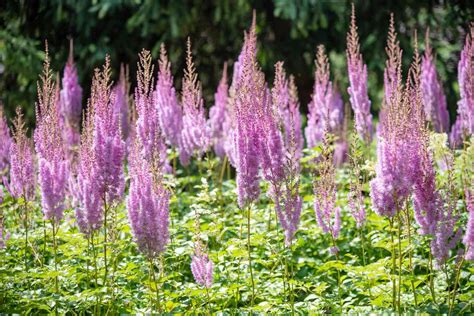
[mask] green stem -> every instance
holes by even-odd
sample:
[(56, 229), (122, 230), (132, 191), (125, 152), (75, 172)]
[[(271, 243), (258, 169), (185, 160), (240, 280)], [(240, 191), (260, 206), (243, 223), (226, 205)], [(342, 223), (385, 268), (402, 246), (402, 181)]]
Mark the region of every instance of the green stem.
[[(365, 226), (362, 226), (359, 231), (361, 238), (361, 243), (363, 263), (364, 267), (368, 264), (367, 263), (365, 251), (365, 240), (363, 228)], [(372, 300), (371, 285), (371, 281), (369, 277), (367, 277), (367, 278), (369, 282), (368, 290), (369, 292), (369, 299)]]
[(247, 243), (249, 266), (249, 271), (251, 278), (252, 288), (251, 305), (252, 307), (254, 303), (255, 293), (255, 284), (254, 279), (252, 266), (251, 249), (251, 225), (250, 221), (251, 217), (251, 205), (249, 205), (247, 215)]
[(25, 195), (23, 195), (24, 209), (25, 214), (24, 219), (25, 236), (24, 251), (24, 259), (25, 269), (28, 274), (29, 269), (28, 262), (28, 228), (29, 230), (28, 223), (28, 210), (27, 203)]
[(413, 258), (412, 260), (413, 254), (412, 248), (411, 231), (411, 222), (409, 210), (407, 205), (405, 209), (406, 213), (407, 221), (408, 236), (409, 248), (409, 253), (408, 251), (409, 257), (409, 268), (411, 272), (412, 277), (411, 281), (411, 285), (415, 304), (415, 307), (418, 307), (418, 303), (417, 299), (415, 286), (414, 282), (415, 276), (413, 266)]
[(395, 275), (396, 267), (395, 246), (394, 238), (394, 234), (393, 219), (391, 218), (389, 219), (390, 227), (391, 244), (392, 252), (391, 250), (392, 260), (392, 274), (391, 272), (392, 278), (392, 305), (395, 311), (396, 309), (396, 302), (397, 292)]
[[(99, 289), (98, 288), (98, 272), (97, 259), (97, 255), (94, 240), (94, 234), (95, 233), (91, 232), (91, 241), (93, 257), (94, 265), (94, 270), (95, 286), (95, 290)], [(96, 307), (95, 314), (98, 315), (99, 313), (99, 294), (97, 294), (96, 297)]]
[(436, 304), (436, 299), (434, 285), (434, 279), (433, 275), (434, 271), (433, 268), (432, 255), (430, 250), (429, 252), (429, 266), (430, 276), (429, 280), (430, 284), (430, 290), (433, 302)]
[(159, 295), (159, 286), (157, 281), (154, 269), (153, 261), (154, 260), (150, 259), (150, 273), (152, 276), (154, 285), (155, 285), (156, 302), (156, 306), (160, 314), (162, 313), (162, 309), (160, 300)]
[[(338, 296), (340, 308), (340, 312), (342, 315), (343, 311), (343, 306), (341, 289), (340, 282), (340, 271), (338, 267), (337, 269), (337, 280)], [(331, 238), (332, 244), (334, 248), (336, 260), (339, 262), (340, 261), (339, 254), (338, 254), (336, 242), (332, 234), (332, 233), (330, 234)]]
[[(451, 304), (449, 304), (449, 316), (453, 314), (452, 313), (454, 306), (456, 298), (457, 292), (457, 288), (458, 282), (459, 284), (461, 270), (465, 260), (465, 255), (466, 254), (464, 254), (459, 264), (458, 264), (453, 291)], [(465, 249), (465, 253), (469, 250), (468, 247)]]
[(104, 257), (104, 286), (106, 285), (107, 279), (108, 266), (107, 265), (107, 217), (108, 209), (107, 200), (105, 194), (103, 199), (104, 203), (104, 245), (103, 249)]
[(400, 212), (397, 211), (398, 227), (398, 251), (399, 267), (398, 276), (398, 309), (399, 315), (401, 312), (401, 296), (402, 270), (402, 261), (401, 240), (401, 228), (402, 224), (400, 216)]
[(206, 291), (207, 303), (208, 315), (211, 315), (210, 298), (209, 289), (206, 287), (205, 286)]

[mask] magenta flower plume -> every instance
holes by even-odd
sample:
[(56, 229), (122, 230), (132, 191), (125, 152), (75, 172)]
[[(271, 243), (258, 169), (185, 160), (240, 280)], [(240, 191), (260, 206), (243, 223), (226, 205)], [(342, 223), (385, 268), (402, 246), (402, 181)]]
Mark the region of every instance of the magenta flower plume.
[(97, 189), (101, 197), (109, 203), (121, 199), (124, 188), (124, 173), (123, 164), (125, 152), (125, 144), (122, 138), (120, 126), (118, 124), (118, 120), (114, 119), (114, 111), (113, 104), (116, 96), (111, 92), (110, 75), (110, 57), (107, 55), (105, 64), (102, 71), (96, 69), (92, 85), (92, 94), (89, 105), (92, 109), (94, 122), (93, 139), (93, 153), (94, 161), (93, 163), (95, 176), (97, 177)]
[(10, 163), (10, 147), (13, 141), (10, 132), (5, 115), (4, 116), (3, 104), (0, 103), (0, 175), (1, 175), (8, 171)]
[(449, 134), (449, 140), (450, 146), (454, 148), (458, 147), (462, 144), (464, 133), (463, 127), (463, 123), (461, 117), (458, 116), (455, 122), (452, 126), (451, 128), (451, 132)]
[(254, 18), (250, 31), (246, 34), (242, 52), (241, 74), (237, 86), (233, 112), (235, 125), (234, 138), (235, 161), (237, 173), (238, 205), (242, 208), (257, 199), (260, 193), (259, 182), (260, 178), (259, 173), (260, 157), (262, 149), (261, 139), (263, 135), (261, 129), (260, 117), (264, 112), (263, 108), (267, 92), (263, 75), (259, 70), (256, 63), (256, 44), (255, 21)]
[(210, 145), (211, 139), (211, 134), (206, 119), (206, 115), (203, 102), (201, 87), (192, 58), (190, 37), (187, 41), (187, 53), (185, 75), (183, 81), (182, 101), (183, 109), (183, 124), (182, 128), (180, 154), (182, 153), (182, 163), (186, 165), (189, 161), (189, 157), (195, 155), (200, 158), (207, 150)]
[(66, 158), (64, 146), (60, 128), (59, 112), (57, 108), (58, 100), (58, 84), (53, 82), (52, 73), (50, 68), (48, 52), (46, 47), (46, 54), (43, 71), (38, 84), (38, 102), (36, 108), (36, 118), (37, 126), (34, 133), (35, 146), (38, 158), (38, 177), (41, 194), (41, 201), (45, 219), (50, 220), (58, 221), (62, 219), (65, 206), (65, 201), (67, 190), (69, 171), (69, 167)]
[(27, 132), (21, 111), (18, 107), (16, 113), (16, 117), (14, 121), (13, 138), (10, 148), (10, 163), (9, 182), (4, 176), (3, 183), (11, 196), (16, 199), (23, 197), (27, 200), (33, 200), (35, 196), (36, 177), (35, 170), (35, 160), (31, 140), (27, 138), (26, 133)]
[(433, 129), (437, 132), (447, 132), (449, 129), (449, 116), (446, 99), (443, 89), (436, 70), (435, 62), (430, 45), (429, 38), (429, 31), (427, 29), (425, 41), (425, 53), (422, 59), (421, 68), (421, 86), (424, 109), (427, 120), (431, 122)]
[(59, 116), (63, 131), (63, 138), (68, 147), (77, 146), (79, 142), (79, 129), (82, 112), (82, 89), (79, 84), (76, 65), (75, 66), (73, 55), (73, 43), (71, 39), (70, 44), (70, 48), (69, 57), (64, 70), (62, 82), (62, 88), (60, 92), (59, 109), (60, 116)]
[[(411, 193), (415, 175), (418, 169), (419, 154), (419, 133), (424, 123), (424, 118), (419, 89), (419, 59), (417, 51), (414, 61), (409, 71), (410, 83), (403, 90), (400, 73), (394, 76), (399, 79), (396, 88), (392, 88), (390, 97), (384, 96), (389, 103), (384, 105), (384, 112), (380, 119), (378, 134), (376, 176), (370, 183), (372, 200), (375, 211), (382, 216), (393, 216), (402, 203)], [(401, 64), (391, 65), (401, 73)], [(392, 48), (388, 51), (398, 51)]]
[(154, 167), (159, 164), (159, 155), (153, 156), (150, 161), (144, 158), (143, 153), (140, 149), (140, 140), (137, 139), (131, 154), (130, 161), (130, 189), (127, 201), (128, 213), (129, 220), (134, 238), (140, 250), (149, 258), (153, 258), (164, 251), (169, 241), (169, 203), (170, 195), (169, 191), (165, 189), (162, 183), (162, 169)]
[(70, 186), (73, 197), (73, 204), (78, 225), (81, 232), (87, 235), (97, 230), (101, 227), (103, 219), (102, 213), (103, 203), (103, 199), (99, 190), (99, 180), (96, 174), (97, 170), (94, 151), (94, 114), (93, 109), (89, 106), (85, 116), (79, 150), (79, 159), (76, 168), (77, 176), (70, 180)]
[(289, 85), (289, 97), (288, 112), (287, 119), (285, 119), (285, 126), (287, 126), (285, 129), (285, 143), (286, 148), (292, 148), (295, 152), (294, 157), (299, 161), (302, 156), (302, 152), (304, 145), (304, 140), (302, 132), (302, 119), (300, 111), (300, 103), (298, 97), (298, 93), (296, 85), (294, 81), (294, 77), (290, 74)]
[[(324, 233), (331, 235), (333, 241), (338, 237), (341, 225), (340, 208), (336, 206), (337, 196), (336, 197), (337, 190), (335, 178), (335, 168), (333, 162), (333, 153), (329, 147), (325, 136), (323, 140), (323, 151), (321, 154), (317, 169), (318, 173), (318, 178), (313, 181), (314, 205), (314, 209), (317, 221)], [(334, 246), (331, 252), (335, 252), (339, 251)]]
[(129, 96), (128, 67), (126, 68), (122, 63), (120, 70), (119, 80), (114, 87), (112, 92), (114, 96), (114, 101), (113, 106), (115, 119), (118, 120), (118, 124), (121, 129), (121, 133), (124, 140), (128, 140), (130, 132), (129, 102)]
[(464, 244), (467, 251), (465, 255), (466, 260), (474, 260), (474, 196), (472, 192), (470, 192), (467, 196), (467, 206), (469, 213), (467, 225), (465, 234), (462, 240)]
[(213, 281), (213, 262), (209, 258), (207, 254), (202, 253), (202, 251), (198, 249), (192, 257), (191, 268), (192, 273), (196, 282), (206, 288), (211, 288)]
[(229, 115), (227, 107), (228, 100), (229, 96), (228, 96), (227, 69), (227, 63), (224, 63), (223, 73), (216, 93), (215, 94), (215, 103), (213, 107), (211, 107), (209, 114), (209, 123), (211, 131), (212, 137), (212, 141), (214, 145), (214, 151), (218, 157), (223, 158), (225, 154), (225, 136), (228, 131), (224, 129), (226, 119)]
[(370, 112), (371, 101), (369, 100), (367, 88), (367, 66), (363, 62), (362, 56), (360, 52), (359, 39), (357, 31), (355, 12), (354, 4), (352, 4), (352, 12), (350, 29), (347, 35), (347, 59), (349, 80), (349, 84), (348, 92), (350, 96), (350, 101), (355, 117), (355, 127), (360, 137), (367, 142), (371, 141), (372, 133), (372, 116)]
[(136, 123), (136, 129), (137, 137), (140, 142), (142, 154), (145, 159), (149, 160), (158, 155), (160, 158), (160, 165), (167, 165), (166, 145), (163, 138), (159, 122), (159, 115), (154, 98), (156, 94), (152, 91), (153, 85), (153, 69), (151, 53), (147, 50), (143, 50), (140, 55), (140, 62), (138, 63), (137, 80), (138, 85), (135, 94), (135, 103), (138, 116)]
[[(398, 94), (399, 84), (402, 81), (400, 68), (401, 66), (402, 50), (401, 50), (395, 29), (394, 15), (391, 13), (390, 20), (386, 51), (388, 58), (386, 62), (386, 67), (384, 71), (384, 104), (386, 105), (390, 104), (391, 100), (394, 96), (394, 94)], [(383, 108), (380, 115), (383, 116)]]
[(343, 103), (339, 93), (337, 93), (330, 80), (330, 75), (329, 62), (323, 45), (319, 45), (315, 62), (316, 67), (315, 76), (315, 80), (312, 97), (308, 109), (308, 123), (305, 132), (308, 147), (314, 147), (322, 141), (325, 131), (333, 133), (339, 129), (343, 122)]
[(175, 89), (173, 83), (173, 77), (171, 71), (171, 67), (164, 44), (161, 44), (158, 76), (155, 93), (156, 93), (156, 105), (158, 110), (160, 121), (160, 125), (166, 140), (171, 146), (179, 147), (182, 127), (183, 113), (177, 98)]
[(458, 115), (457, 122), (459, 120), (464, 134), (466, 133), (470, 134), (474, 133), (474, 25), (471, 25), (470, 32), (466, 37), (464, 48), (461, 52), (460, 60), (458, 66), (458, 78), (461, 98), (458, 103)]

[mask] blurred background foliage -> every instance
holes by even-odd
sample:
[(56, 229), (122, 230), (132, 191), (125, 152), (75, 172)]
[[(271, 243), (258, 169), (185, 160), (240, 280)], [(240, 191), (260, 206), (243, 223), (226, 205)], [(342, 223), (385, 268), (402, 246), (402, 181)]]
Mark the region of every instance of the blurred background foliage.
[[(339, 0), (274, 0), (252, 1), (243, 0), (175, 1), (141, 0), (47, 0), (39, 1), (14, 0), (0, 2), (0, 98), (5, 105), (7, 114), (11, 116), (16, 106), (21, 105), (26, 111), (31, 123), (36, 99), (36, 82), (42, 66), (44, 39), (48, 41), (54, 69), (61, 73), (67, 58), (70, 38), (74, 40), (74, 54), (85, 95), (83, 101), (85, 105), (94, 68), (102, 64), (106, 53), (110, 53), (117, 77), (120, 63), (130, 64), (133, 84), (138, 52), (143, 48), (151, 49), (155, 60), (158, 56), (160, 43), (164, 42), (169, 52), (177, 87), (181, 85), (186, 36), (191, 36), (196, 64), (208, 106), (212, 105), (214, 92), (220, 78), (223, 62), (236, 60), (243, 41), (243, 32), (250, 25), (252, 10), (256, 8), (259, 40), (259, 61), (270, 83), (273, 79), (273, 65), (279, 60), (284, 60), (287, 72), (295, 75), (304, 112), (312, 90), (315, 51), (318, 44), (324, 44), (329, 52), (333, 77), (347, 102), (347, 82), (345, 58), (346, 38), (350, 16), (351, 1)], [(396, 26), (404, 53), (404, 65), (408, 65), (412, 56), (412, 35), (416, 29), (422, 42), (427, 26), (431, 31), (432, 45), (436, 51), (438, 70), (444, 83), (452, 118), (455, 114), (458, 99), (457, 64), (467, 28), (474, 17), (474, 4), (473, 0), (459, 1), (435, 1), (417, 0), (369, 1), (355, 0), (362, 54), (369, 70), (369, 88), (373, 111), (376, 112), (380, 105), (385, 57), (384, 49), (390, 12), (395, 14)]]

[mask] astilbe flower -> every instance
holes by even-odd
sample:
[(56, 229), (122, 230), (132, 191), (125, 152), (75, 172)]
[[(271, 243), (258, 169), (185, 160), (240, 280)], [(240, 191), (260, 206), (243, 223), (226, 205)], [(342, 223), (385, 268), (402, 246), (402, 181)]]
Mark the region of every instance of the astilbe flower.
[(166, 145), (163, 138), (159, 122), (159, 113), (154, 98), (156, 94), (152, 92), (153, 82), (153, 69), (151, 53), (147, 50), (143, 50), (140, 55), (140, 62), (138, 63), (137, 80), (138, 84), (135, 93), (135, 103), (137, 112), (136, 131), (137, 138), (140, 142), (142, 154), (144, 158), (149, 160), (155, 156), (160, 157), (160, 165), (169, 167), (167, 161)]
[(173, 83), (173, 77), (171, 71), (171, 65), (169, 61), (164, 44), (161, 44), (158, 76), (155, 93), (156, 93), (156, 105), (159, 115), (161, 129), (167, 142), (171, 145), (177, 147), (180, 145), (183, 115), (181, 107), (178, 101)]
[(463, 138), (464, 134), (463, 125), (462, 119), (458, 116), (456, 119), (455, 123), (452, 125), (450, 134), (449, 135), (449, 140), (450, 146), (454, 148), (459, 147), (462, 143)]
[(10, 148), (10, 159), (9, 181), (5, 176), (3, 179), (3, 183), (11, 196), (16, 199), (23, 197), (27, 200), (33, 200), (35, 196), (36, 179), (35, 168), (35, 160), (31, 141), (26, 135), (27, 131), (20, 108), (17, 108), (16, 113), (16, 117), (14, 121), (13, 138)]
[(118, 125), (118, 121), (114, 119), (114, 109), (113, 107), (115, 96), (111, 91), (110, 77), (111, 73), (110, 66), (110, 57), (106, 55), (106, 61), (102, 71), (96, 69), (92, 85), (92, 93), (89, 106), (92, 108), (94, 124), (92, 146), (94, 159), (93, 163), (94, 173), (97, 178), (97, 189), (102, 199), (110, 203), (121, 199), (124, 189), (124, 172), (123, 163), (125, 152), (125, 144), (122, 139), (120, 126)]
[(78, 225), (81, 232), (87, 235), (97, 230), (101, 227), (103, 218), (102, 214), (103, 200), (99, 190), (99, 182), (96, 175), (97, 169), (95, 165), (94, 143), (94, 113), (93, 108), (89, 106), (84, 119), (79, 150), (79, 159), (75, 170), (77, 174), (75, 178), (70, 179), (70, 186), (73, 197), (73, 204)]
[(316, 147), (323, 139), (325, 130), (333, 134), (342, 125), (343, 117), (343, 104), (339, 93), (337, 93), (330, 80), (330, 75), (329, 62), (323, 45), (319, 45), (315, 62), (316, 67), (315, 76), (315, 80), (312, 97), (308, 107), (308, 123), (305, 132), (308, 147)]
[(241, 75), (237, 84), (236, 94), (233, 106), (233, 118), (235, 126), (234, 137), (235, 162), (237, 174), (238, 204), (242, 208), (257, 199), (260, 193), (259, 182), (260, 179), (259, 172), (261, 149), (261, 137), (262, 139), (260, 116), (263, 112), (264, 95), (267, 93), (263, 75), (257, 67), (256, 60), (256, 46), (255, 17), (250, 30), (246, 35), (242, 51)]
[(183, 109), (183, 123), (181, 137), (181, 145), (180, 149), (181, 161), (186, 166), (189, 162), (189, 158), (195, 154), (199, 158), (205, 153), (210, 145), (211, 139), (211, 134), (206, 119), (206, 115), (203, 102), (201, 85), (198, 78), (192, 58), (190, 37), (187, 41), (187, 53), (185, 75), (183, 79), (182, 103)]
[(3, 108), (3, 104), (0, 103), (0, 175), (1, 175), (8, 171), (10, 163), (10, 147), (12, 143), (12, 140), (10, 132), (4, 112)]
[(466, 260), (474, 260), (474, 196), (473, 192), (469, 192), (466, 194), (467, 200), (467, 208), (469, 212), (468, 220), (465, 234), (462, 240), (465, 246), (466, 250), (465, 256)]
[(62, 81), (62, 88), (60, 92), (59, 107), (60, 116), (59, 117), (61, 123), (63, 139), (68, 147), (73, 147), (78, 145), (80, 136), (79, 135), (79, 129), (82, 111), (82, 89), (79, 84), (76, 65), (75, 66), (73, 55), (73, 43), (71, 39), (70, 44), (70, 48), (68, 60), (64, 69)]
[[(390, 66), (396, 68), (385, 71), (399, 74), (394, 76), (398, 81), (396, 88), (392, 85), (390, 97), (384, 96), (388, 103), (384, 105), (383, 115), (381, 116), (378, 132), (377, 155), (376, 176), (371, 182), (371, 196), (375, 211), (380, 215), (391, 217), (411, 193), (414, 180), (418, 168), (419, 132), (424, 121), (422, 117), (423, 110), (421, 104), (414, 96), (419, 95), (419, 58), (416, 52), (414, 61), (409, 71), (409, 78), (413, 78), (405, 88), (402, 87), (401, 78), (401, 60), (389, 55), (389, 60), (398, 60)], [(398, 49), (391, 47), (386, 51), (398, 53)]]
[(211, 288), (213, 281), (213, 270), (214, 266), (212, 261), (209, 258), (206, 247), (203, 245), (200, 234), (200, 219), (199, 214), (200, 213), (196, 212), (195, 219), (196, 233), (195, 240), (195, 248), (191, 263), (191, 270), (194, 278), (196, 282), (206, 288)]
[(363, 62), (362, 56), (360, 52), (359, 39), (357, 31), (355, 12), (354, 4), (352, 4), (351, 26), (347, 36), (347, 59), (349, 82), (348, 92), (350, 96), (350, 101), (355, 117), (355, 127), (360, 137), (367, 142), (371, 141), (372, 133), (372, 116), (370, 112), (371, 101), (369, 100), (367, 88), (368, 79), (367, 78), (367, 66)]
[(464, 135), (474, 133), (474, 23), (470, 28), (470, 32), (466, 37), (464, 48), (461, 52), (460, 60), (458, 66), (458, 78), (461, 98), (458, 103), (458, 116), (455, 124), (456, 130), (453, 126), (452, 136), (453, 140), (452, 143), (460, 143)]
[(159, 153), (155, 152), (151, 159), (146, 159), (139, 147), (143, 146), (138, 138), (131, 153), (130, 166), (130, 188), (127, 203), (129, 220), (134, 238), (141, 252), (151, 259), (162, 253), (165, 249), (169, 241), (169, 206), (170, 192), (163, 186), (162, 179), (162, 171), (159, 165)]
[[(402, 53), (399, 43), (397, 39), (397, 34), (395, 30), (394, 17), (393, 12), (390, 17), (389, 29), (387, 41), (386, 52), (388, 57), (386, 62), (386, 66), (384, 72), (384, 105), (388, 105), (393, 101), (390, 101), (397, 98), (393, 95), (399, 93), (399, 86), (402, 79), (401, 77), (402, 75), (400, 69), (401, 65)], [(384, 110), (383, 107), (379, 116), (383, 116)]]
[(362, 157), (361, 148), (359, 140), (354, 132), (351, 137), (350, 148), (350, 164), (351, 176), (350, 187), (349, 191), (347, 195), (348, 203), (349, 208), (354, 219), (355, 219), (357, 228), (361, 228), (364, 224), (366, 220), (366, 208), (365, 206), (363, 192), (362, 193), (361, 172), (360, 165), (362, 161)]
[(314, 209), (317, 221), (324, 233), (330, 234), (334, 245), (331, 249), (332, 254), (339, 252), (335, 245), (335, 241), (339, 234), (341, 225), (340, 208), (336, 206), (337, 196), (337, 190), (335, 178), (335, 168), (333, 162), (333, 153), (329, 146), (328, 139), (327, 140), (328, 135), (324, 133), (322, 148), (323, 149), (317, 166), (318, 178), (313, 180), (314, 205)]
[(225, 135), (228, 131), (224, 129), (224, 124), (228, 115), (227, 111), (228, 98), (229, 100), (228, 91), (229, 89), (227, 81), (227, 63), (224, 63), (223, 71), (221, 79), (219, 85), (215, 94), (215, 102), (214, 106), (210, 108), (209, 115), (209, 124), (212, 136), (214, 147), (215, 152), (218, 157), (223, 158), (225, 154)]
[(449, 114), (447, 108), (446, 96), (445, 95), (436, 70), (435, 62), (429, 40), (429, 30), (427, 30), (425, 40), (425, 51), (421, 65), (421, 86), (424, 109), (427, 120), (431, 122), (433, 129), (437, 132), (447, 132), (449, 129)]
[(118, 126), (120, 126), (121, 132), (123, 139), (127, 142), (129, 137), (130, 131), (129, 103), (129, 97), (128, 92), (129, 92), (128, 71), (128, 67), (125, 67), (122, 63), (120, 70), (119, 80), (114, 87), (112, 92), (114, 96), (114, 101), (113, 105), (114, 117), (117, 121)]
[(46, 55), (44, 65), (43, 72), (38, 83), (38, 102), (36, 108), (36, 118), (37, 126), (34, 133), (35, 148), (38, 158), (38, 181), (40, 186), (42, 207), (45, 219), (50, 220), (58, 221), (62, 219), (65, 206), (65, 201), (67, 190), (69, 171), (68, 163), (66, 159), (65, 151), (59, 123), (59, 113), (57, 107), (57, 101), (58, 93), (52, 77), (52, 72), (50, 68), (48, 52), (46, 48)]

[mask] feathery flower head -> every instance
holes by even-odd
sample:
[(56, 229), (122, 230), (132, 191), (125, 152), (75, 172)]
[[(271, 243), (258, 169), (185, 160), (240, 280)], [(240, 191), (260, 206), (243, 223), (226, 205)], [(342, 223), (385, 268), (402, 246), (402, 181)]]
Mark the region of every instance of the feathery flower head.
[(401, 81), (401, 68), (402, 50), (401, 50), (395, 29), (394, 15), (391, 12), (390, 19), (389, 29), (387, 41), (386, 52), (388, 57), (386, 63), (386, 67), (384, 71), (384, 104), (387, 105), (390, 103), (393, 98), (393, 94), (399, 93), (399, 85)]
[(62, 88), (60, 92), (60, 107), (59, 111), (68, 124), (78, 129), (82, 112), (82, 89), (79, 84), (76, 65), (75, 66), (73, 55), (73, 42), (71, 39), (70, 44), (70, 48), (68, 60), (64, 69), (62, 81)]
[(1, 175), (8, 171), (9, 166), (10, 162), (10, 147), (12, 143), (12, 140), (10, 132), (4, 112), (2, 103), (0, 103), (0, 175)]
[(429, 28), (426, 32), (425, 41), (425, 52), (422, 58), (421, 69), (421, 85), (424, 109), (427, 120), (431, 122), (433, 129), (437, 132), (447, 132), (449, 129), (449, 114), (447, 108), (446, 98), (436, 70), (435, 62), (429, 40)]
[(217, 156), (223, 158), (225, 154), (225, 145), (227, 130), (224, 130), (225, 121), (228, 120), (229, 113), (228, 112), (227, 105), (229, 96), (228, 94), (227, 71), (227, 63), (224, 63), (223, 71), (221, 79), (216, 93), (215, 94), (215, 105), (210, 109), (209, 116), (209, 123), (211, 131), (214, 146), (214, 150)]
[[(183, 113), (183, 123), (181, 137), (181, 145), (180, 150), (183, 151), (183, 158), (190, 157), (195, 154), (200, 158), (207, 150), (211, 141), (211, 136), (209, 128), (207, 125), (205, 109), (203, 103), (201, 84), (198, 80), (198, 76), (192, 59), (191, 44), (190, 38), (188, 36), (187, 45), (187, 49), (186, 68), (184, 72), (182, 97)], [(181, 161), (186, 164), (189, 159)]]
[(200, 233), (200, 218), (199, 214), (197, 210), (195, 210), (195, 245), (194, 254), (192, 257), (191, 266), (191, 270), (193, 275), (196, 282), (206, 288), (210, 288), (212, 286), (213, 278), (213, 262), (209, 259), (206, 247), (203, 244)]
[(298, 97), (298, 91), (296, 85), (294, 81), (294, 76), (290, 74), (289, 81), (289, 103), (288, 108), (289, 116), (289, 124), (285, 123), (289, 127), (285, 128), (286, 136), (285, 140), (287, 151), (289, 148), (289, 151), (294, 150), (295, 152), (294, 157), (299, 161), (302, 156), (302, 152), (304, 145), (304, 139), (302, 133), (302, 120), (300, 110), (300, 105)]
[(117, 121), (118, 119), (118, 125), (120, 126), (123, 139), (126, 140), (128, 139), (130, 132), (129, 101), (129, 92), (128, 71), (128, 67), (122, 64), (120, 70), (119, 80), (113, 89), (114, 99), (113, 107), (114, 111), (114, 116)]
[(463, 238), (463, 242), (467, 251), (465, 255), (466, 260), (474, 260), (474, 195), (472, 192), (468, 192), (468, 194), (466, 194), (467, 199), (467, 208), (469, 212), (469, 215), (465, 234)]
[(69, 174), (69, 167), (66, 158), (65, 151), (60, 126), (59, 113), (57, 107), (58, 103), (59, 90), (59, 84), (54, 82), (52, 72), (50, 68), (48, 49), (46, 45), (46, 54), (44, 63), (43, 72), (38, 83), (38, 102), (36, 106), (36, 118), (37, 126), (34, 132), (34, 136), (35, 146), (38, 157), (38, 177), (42, 199), (41, 199), (43, 211), (45, 219), (57, 221), (62, 219), (65, 206), (65, 199), (67, 191), (67, 181)]
[(156, 93), (156, 105), (159, 115), (161, 129), (168, 143), (176, 147), (180, 146), (180, 141), (182, 126), (183, 113), (178, 101), (173, 83), (173, 77), (171, 71), (171, 67), (164, 44), (162, 42), (160, 49), (160, 55), (158, 76), (155, 93)]
[(308, 124), (305, 130), (306, 139), (309, 147), (314, 147), (322, 141), (326, 130), (332, 134), (339, 129), (342, 124), (343, 118), (343, 104), (340, 94), (336, 92), (330, 79), (330, 71), (328, 58), (325, 52), (324, 45), (319, 45), (315, 62), (316, 67), (315, 76), (315, 80), (312, 97), (308, 107), (309, 111), (308, 116)]
[(35, 196), (36, 179), (35, 168), (35, 162), (32, 143), (30, 139), (26, 136), (27, 131), (20, 108), (17, 108), (16, 113), (16, 117), (13, 123), (13, 141), (10, 147), (10, 163), (9, 182), (4, 176), (3, 183), (7, 190), (12, 197), (17, 199), (23, 197), (27, 200), (33, 200)]
[(164, 251), (169, 241), (169, 206), (170, 192), (162, 185), (162, 171), (156, 167), (160, 162), (159, 152), (149, 160), (145, 159), (139, 147), (138, 139), (132, 150), (130, 160), (130, 186), (129, 195), (127, 201), (128, 215), (131, 226), (134, 239), (137, 243), (140, 251), (144, 253), (148, 258), (153, 258)]
[(368, 96), (367, 85), (367, 66), (363, 62), (362, 56), (360, 52), (359, 39), (357, 31), (355, 12), (354, 4), (352, 4), (351, 26), (347, 36), (347, 58), (349, 81), (350, 84), (348, 90), (350, 97), (350, 101), (355, 117), (355, 125), (359, 136), (367, 142), (371, 141), (372, 133), (372, 116), (370, 112), (371, 103)]

